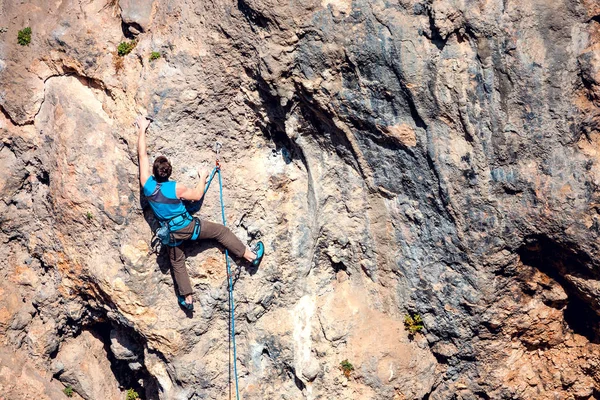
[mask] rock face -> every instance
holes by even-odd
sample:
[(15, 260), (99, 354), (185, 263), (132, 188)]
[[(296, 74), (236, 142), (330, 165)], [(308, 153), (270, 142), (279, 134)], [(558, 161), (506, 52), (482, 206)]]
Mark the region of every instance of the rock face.
[[(235, 276), (237, 362), (240, 392), (244, 399), (315, 399), (322, 398), (399, 399), (574, 399), (600, 398), (600, 353), (598, 327), (600, 311), (599, 170), (600, 114), (600, 6), (592, 0), (363, 1), (332, 0), (295, 2), (264, 0), (166, 2), (129, 0), (0, 3), (0, 253), (5, 263), (0, 272), (0, 397), (62, 399), (58, 380), (84, 398), (124, 398), (126, 389), (134, 389), (147, 399), (228, 398), (232, 392), (227, 277), (221, 248), (208, 241), (187, 246), (189, 272), (195, 289), (196, 312), (190, 316), (178, 307), (165, 250), (153, 255), (152, 230), (157, 226), (139, 189), (134, 119), (139, 112), (154, 118), (148, 133), (150, 158), (165, 154), (175, 166), (174, 179), (193, 186), (196, 166), (214, 162), (213, 144), (220, 140), (226, 214), (231, 229), (246, 242), (264, 241), (267, 255), (257, 272), (240, 263)], [(219, 222), (218, 192), (211, 188), (199, 216)], [(406, 314), (423, 316), (424, 330), (411, 336), (403, 323)], [(18, 30), (33, 28), (29, 46), (17, 45)], [(27, 369), (3, 367), (15, 355), (25, 356)], [(119, 57), (117, 45), (135, 39), (133, 52)], [(23, 382), (18, 391), (8, 384), (18, 378)], [(345, 376), (342, 361), (353, 364)], [(77, 362), (88, 361), (89, 373)]]
[(109, 361), (102, 340), (96, 337), (88, 331), (84, 331), (77, 337), (64, 342), (56, 358), (56, 362), (60, 367), (60, 371), (57, 375), (85, 400), (105, 398), (117, 398), (122, 397), (119, 388), (119, 384), (112, 374)]
[[(48, 400), (65, 398), (62, 390), (63, 386), (58, 381), (51, 381), (51, 374), (48, 372), (44, 372), (28, 364), (28, 356), (22, 352), (12, 350), (2, 349), (0, 352), (0, 389), (3, 399), (31, 399)], [(77, 399), (76, 394), (73, 398)]]

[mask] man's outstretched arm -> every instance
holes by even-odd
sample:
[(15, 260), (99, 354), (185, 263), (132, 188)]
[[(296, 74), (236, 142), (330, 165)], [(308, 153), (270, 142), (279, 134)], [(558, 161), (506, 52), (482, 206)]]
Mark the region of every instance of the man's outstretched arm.
[(139, 173), (140, 183), (143, 187), (150, 175), (149, 164), (147, 153), (146, 138), (146, 130), (150, 123), (151, 122), (142, 116), (138, 116), (134, 123), (138, 130), (138, 155)]
[(202, 170), (198, 169), (198, 174), (200, 178), (199, 182), (195, 188), (188, 188), (182, 185), (176, 184), (176, 194), (178, 198), (186, 200), (199, 201), (203, 197), (207, 179), (209, 174), (207, 170), (205, 169)]

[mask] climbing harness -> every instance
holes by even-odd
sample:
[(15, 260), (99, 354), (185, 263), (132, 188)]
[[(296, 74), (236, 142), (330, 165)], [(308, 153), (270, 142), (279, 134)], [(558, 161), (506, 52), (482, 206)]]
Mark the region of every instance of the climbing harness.
[(174, 238), (173, 232), (180, 229), (184, 221), (190, 221), (190, 223), (194, 223), (194, 229), (190, 240), (196, 240), (200, 233), (200, 223), (198, 218), (193, 217), (187, 212), (177, 216), (173, 219), (169, 220), (159, 220), (160, 227), (156, 230), (156, 236), (163, 245), (171, 246), (172, 247), (178, 246), (184, 241), (176, 241)]
[(200, 231), (200, 224), (198, 218), (191, 217), (188, 211), (176, 216), (169, 220), (159, 220), (160, 226), (156, 232), (156, 235), (160, 240), (163, 245), (173, 246), (178, 246), (183, 242), (174, 240), (173, 232), (178, 230), (185, 225), (186, 226), (185, 222), (191, 223), (192, 222), (195, 224), (193, 234), (190, 240), (195, 240), (198, 238)]

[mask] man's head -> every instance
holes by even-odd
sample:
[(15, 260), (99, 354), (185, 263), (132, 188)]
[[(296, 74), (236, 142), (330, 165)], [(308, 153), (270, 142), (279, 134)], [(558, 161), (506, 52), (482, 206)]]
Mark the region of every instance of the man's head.
[(172, 172), (172, 167), (170, 163), (165, 156), (158, 156), (155, 160), (153, 166), (153, 174), (157, 182), (167, 182)]

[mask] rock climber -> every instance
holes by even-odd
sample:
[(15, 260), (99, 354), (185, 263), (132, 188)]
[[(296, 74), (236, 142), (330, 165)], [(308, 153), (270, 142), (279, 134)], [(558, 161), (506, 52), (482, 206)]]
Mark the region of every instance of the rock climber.
[(151, 174), (149, 168), (146, 143), (146, 131), (150, 123), (148, 119), (142, 116), (138, 116), (134, 123), (138, 131), (138, 154), (140, 183), (154, 213), (163, 226), (168, 229), (169, 241), (167, 245), (168, 253), (179, 295), (178, 299), (181, 306), (189, 310), (193, 310), (193, 291), (185, 263), (185, 254), (182, 246), (184, 240), (209, 239), (215, 239), (236, 257), (243, 258), (251, 263), (254, 267), (258, 267), (264, 254), (264, 246), (262, 242), (258, 242), (254, 248), (250, 249), (227, 228), (223, 225), (192, 217), (181, 200), (200, 201), (204, 195), (204, 190), (209, 172), (205, 169), (198, 169), (199, 181), (195, 188), (189, 188), (175, 181), (169, 180), (172, 170), (170, 162), (163, 156), (158, 156), (154, 161)]

